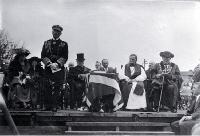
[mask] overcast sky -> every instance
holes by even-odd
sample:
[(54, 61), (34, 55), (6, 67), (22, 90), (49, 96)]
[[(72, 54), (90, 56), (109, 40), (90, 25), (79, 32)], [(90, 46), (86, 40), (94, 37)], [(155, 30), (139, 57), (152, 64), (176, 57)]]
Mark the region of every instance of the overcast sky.
[(193, 69), (200, 61), (200, 2), (184, 1), (145, 1), (123, 0), (3, 0), (2, 4), (2, 18), (0, 14), (0, 24), (9, 34), (15, 41), (21, 41), (25, 42), (25, 47), (31, 51), (31, 56), (40, 56), (40, 54), (44, 41), (52, 38), (51, 31), (51, 25), (58, 24), (63, 26), (64, 30), (61, 39), (68, 42), (69, 46), (69, 62), (75, 62), (76, 57), (76, 53), (83, 52), (86, 58), (85, 65), (93, 69), (96, 60), (100, 60), (104, 58), (108, 58), (111, 66), (115, 67), (128, 62), (128, 57), (132, 52), (138, 55), (138, 61), (141, 65), (144, 58), (148, 61), (153, 60), (158, 63), (161, 59), (158, 52), (168, 50), (175, 54), (175, 57), (172, 61), (179, 65), (181, 71), (186, 70)]

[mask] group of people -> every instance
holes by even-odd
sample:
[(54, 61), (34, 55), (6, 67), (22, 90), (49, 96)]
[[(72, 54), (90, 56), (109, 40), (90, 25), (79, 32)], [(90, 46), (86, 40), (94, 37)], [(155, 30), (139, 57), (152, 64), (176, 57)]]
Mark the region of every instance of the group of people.
[[(26, 104), (31, 101), (32, 107), (38, 107), (36, 101), (40, 101), (39, 107), (44, 107), (44, 109), (56, 111), (64, 106), (69, 107), (72, 109), (84, 110), (88, 106), (85, 101), (88, 85), (87, 74), (101, 71), (107, 74), (117, 74), (117, 80), (121, 93), (121, 98), (123, 102), (122, 110), (139, 110), (158, 111), (164, 108), (168, 109), (172, 112), (177, 112), (177, 104), (181, 94), (179, 92), (182, 80), (178, 66), (170, 61), (174, 56), (171, 52), (167, 51), (161, 52), (162, 61), (159, 63), (150, 63), (149, 68), (146, 72), (143, 66), (137, 63), (137, 55), (132, 53), (129, 57), (129, 63), (122, 67), (120, 71), (117, 71), (116, 68), (109, 67), (109, 63), (108, 59), (103, 59), (101, 62), (97, 61), (95, 65), (96, 70), (92, 70), (84, 66), (85, 57), (83, 53), (77, 53), (77, 66), (70, 62), (68, 68), (64, 68), (68, 58), (68, 44), (60, 39), (63, 29), (60, 25), (54, 25), (52, 28), (52, 32), (53, 38), (49, 40), (45, 41), (41, 53), (41, 58), (35, 57), (28, 59), (25, 58), (31, 53), (27, 50), (23, 49), (15, 49), (15, 53), (17, 54), (10, 64), (8, 68), (6, 85), (10, 85), (6, 96), (11, 107), (15, 107), (18, 103), (22, 103), (19, 105), (27, 107)], [(91, 107), (97, 106), (101, 107), (98, 111), (108, 111), (112, 112), (114, 108), (113, 101), (115, 95), (113, 91), (113, 94), (108, 94), (96, 99)], [(41, 64), (41, 61), (44, 65), (44, 70)], [(99, 105), (95, 105), (97, 100)], [(38, 91), (41, 92), (38, 96)], [(106, 105), (108, 106), (101, 106)]]

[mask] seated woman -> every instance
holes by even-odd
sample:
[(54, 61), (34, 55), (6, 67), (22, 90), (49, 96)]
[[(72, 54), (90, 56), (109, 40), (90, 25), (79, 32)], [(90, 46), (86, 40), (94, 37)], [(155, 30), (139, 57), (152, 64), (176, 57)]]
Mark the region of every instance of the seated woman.
[(147, 104), (146, 105), (146, 100), (144, 86), (143, 82), (146, 78), (146, 75), (144, 70), (142, 66), (136, 63), (137, 61), (137, 57), (135, 54), (131, 54), (129, 57), (129, 63), (125, 65), (125, 76), (120, 74), (119, 77), (120, 81), (121, 80), (125, 79), (125, 82), (122, 83), (122, 87), (121, 91), (124, 103), (123, 109), (126, 110), (126, 109), (131, 110), (137, 110), (146, 108)]
[(42, 67), (41, 62), (40, 64), (41, 60), (41, 59), (37, 57), (30, 57), (32, 58), (28, 59), (28, 62), (30, 66), (30, 68), (28, 72), (28, 73), (30, 77), (31, 78), (27, 80), (27, 84), (26, 82), (28, 88), (30, 88), (31, 94), (31, 103), (33, 108), (36, 108), (37, 105), (38, 108), (42, 107), (43, 103), (44, 99), (43, 101), (44, 93), (44, 87), (43, 83), (44, 84), (42, 76), (44, 75), (44, 69)]
[(28, 107), (28, 104), (30, 100), (30, 93), (29, 89), (27, 89), (25, 85), (26, 79), (26, 73), (28, 72), (29, 68), (28, 64), (27, 66), (27, 62), (26, 58), (30, 53), (29, 51), (22, 48), (20, 48), (14, 50), (16, 54), (15, 58), (12, 60), (8, 68), (8, 76), (10, 88), (8, 96), (9, 103), (11, 108), (23, 107), (24, 108)]

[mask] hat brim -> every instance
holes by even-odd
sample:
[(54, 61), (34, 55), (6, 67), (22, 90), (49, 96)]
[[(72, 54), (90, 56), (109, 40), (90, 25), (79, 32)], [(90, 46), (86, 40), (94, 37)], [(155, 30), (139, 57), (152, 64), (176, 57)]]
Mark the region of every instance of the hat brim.
[(56, 30), (57, 31), (62, 32), (62, 30), (58, 28), (52, 28), (52, 30)]
[(160, 56), (162, 57), (171, 58), (175, 57), (173, 56), (175, 55), (169, 52), (160, 52)]

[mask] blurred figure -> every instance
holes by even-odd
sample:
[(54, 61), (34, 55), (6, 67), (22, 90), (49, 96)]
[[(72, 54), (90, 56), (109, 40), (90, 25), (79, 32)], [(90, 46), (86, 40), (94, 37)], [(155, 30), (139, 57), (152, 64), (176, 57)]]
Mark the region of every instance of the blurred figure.
[(101, 63), (98, 61), (96, 61), (95, 65), (95, 69), (96, 71), (100, 71), (101, 69)]
[(199, 87), (195, 90), (194, 91), (194, 96), (193, 94), (192, 99), (189, 107), (185, 115), (179, 120), (171, 123), (171, 127), (173, 131), (177, 135), (191, 135), (191, 131), (193, 126), (197, 123), (199, 122), (200, 116), (200, 85), (197, 86)]

